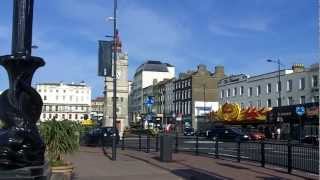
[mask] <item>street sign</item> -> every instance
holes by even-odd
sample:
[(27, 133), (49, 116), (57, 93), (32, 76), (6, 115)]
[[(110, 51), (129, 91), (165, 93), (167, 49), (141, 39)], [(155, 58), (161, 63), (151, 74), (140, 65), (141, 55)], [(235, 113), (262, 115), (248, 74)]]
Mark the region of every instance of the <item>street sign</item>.
[(146, 100), (144, 102), (145, 105), (150, 106), (154, 104), (154, 97), (152, 96), (148, 96)]
[(296, 109), (296, 114), (300, 116), (304, 115), (305, 113), (305, 108), (302, 106), (297, 106)]

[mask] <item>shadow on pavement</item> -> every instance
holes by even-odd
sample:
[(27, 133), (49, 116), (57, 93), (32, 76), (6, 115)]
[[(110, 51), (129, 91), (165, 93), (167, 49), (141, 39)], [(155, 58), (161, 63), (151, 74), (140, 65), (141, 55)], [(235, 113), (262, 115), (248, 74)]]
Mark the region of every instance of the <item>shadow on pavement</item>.
[(220, 175), (211, 173), (209, 174), (203, 173), (199, 171), (192, 169), (176, 169), (178, 170), (173, 170), (170, 172), (185, 179), (192, 180), (232, 180), (232, 178), (228, 178)]
[(290, 179), (279, 177), (273, 176), (275, 177), (270, 177), (256, 176), (256, 179), (269, 180), (290, 180)]
[(216, 164), (223, 166), (225, 166), (236, 169), (241, 169), (245, 170), (250, 169), (242, 166), (240, 166), (226, 163), (217, 162)]
[[(187, 169), (175, 169), (173, 170), (162, 166), (158, 164), (152, 162), (143, 158), (140, 158), (132, 155), (126, 154), (126, 156), (142, 161), (153, 166), (172, 173), (173, 174), (177, 176), (179, 176), (185, 179), (192, 180), (232, 180), (234, 179), (230, 178), (214, 173), (203, 170), (202, 169), (194, 168), (190, 166), (185, 166), (189, 168)], [(180, 162), (182, 161), (172, 161), (168, 163), (175, 163)], [(184, 165), (184, 163), (183, 163), (179, 163), (177, 164)], [(154, 157), (152, 158), (158, 160), (158, 158)]]

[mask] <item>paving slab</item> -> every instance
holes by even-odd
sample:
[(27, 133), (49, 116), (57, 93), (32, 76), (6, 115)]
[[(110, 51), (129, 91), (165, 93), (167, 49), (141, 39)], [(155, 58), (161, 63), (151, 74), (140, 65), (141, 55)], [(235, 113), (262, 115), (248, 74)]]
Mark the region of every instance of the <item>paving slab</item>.
[(239, 163), (228, 160), (224, 160), (205, 157), (184, 153), (178, 153), (173, 155), (173, 161), (168, 163), (159, 161), (159, 153), (154, 152), (150, 153), (141, 152), (134, 150), (117, 150), (117, 160), (115, 161), (110, 160), (111, 153), (110, 149), (105, 155), (101, 148), (87, 147), (81, 147), (80, 151), (74, 154), (64, 157), (75, 164), (75, 171), (74, 180), (106, 180), (110, 179), (115, 180), (133, 180), (137, 179), (156, 180), (177, 180), (181, 179), (200, 180), (225, 180), (248, 180), (261, 179), (266, 180), (281, 179), (286, 180), (319, 179), (318, 175), (302, 172), (295, 171), (291, 174), (286, 173), (285, 169), (263, 168), (256, 164), (243, 162)]

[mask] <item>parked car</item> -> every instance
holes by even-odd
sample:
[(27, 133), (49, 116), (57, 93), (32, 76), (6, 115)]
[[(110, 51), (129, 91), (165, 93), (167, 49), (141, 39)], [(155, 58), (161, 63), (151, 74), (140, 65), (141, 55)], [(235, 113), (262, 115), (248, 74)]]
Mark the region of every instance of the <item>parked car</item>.
[(192, 128), (185, 128), (184, 131), (184, 135), (187, 136), (194, 136), (194, 129)]
[(319, 140), (318, 136), (314, 136), (310, 135), (311, 136), (306, 136), (302, 139), (302, 143), (315, 145), (319, 145)]
[(206, 131), (207, 132), (206, 130), (199, 130), (195, 132), (196, 135), (200, 137), (206, 137), (207, 135)]
[(119, 132), (117, 128), (115, 129), (112, 127), (99, 127), (97, 128), (91, 129), (85, 136), (85, 145), (98, 146), (102, 145), (103, 144), (109, 146), (113, 145), (112, 144), (112, 138), (114, 135), (115, 133), (116, 137), (116, 143), (118, 144), (120, 139)]
[(264, 140), (265, 138), (265, 137), (264, 133), (260, 132), (257, 130), (251, 130), (247, 132), (247, 133), (251, 140)]
[(207, 131), (207, 137), (211, 139), (213, 138), (217, 138), (221, 140), (226, 140), (237, 141), (241, 140), (242, 141), (250, 140), (250, 137), (245, 133), (240, 130), (240, 129), (232, 127), (215, 127), (217, 128), (213, 128)]

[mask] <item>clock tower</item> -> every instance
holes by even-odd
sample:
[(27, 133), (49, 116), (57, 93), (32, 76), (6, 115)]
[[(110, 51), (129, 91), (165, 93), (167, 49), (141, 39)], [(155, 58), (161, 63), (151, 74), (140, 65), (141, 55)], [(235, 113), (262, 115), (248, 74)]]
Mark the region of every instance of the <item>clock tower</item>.
[[(117, 121), (116, 123), (119, 131), (121, 137), (122, 133), (127, 126), (129, 125), (128, 122), (128, 93), (129, 89), (128, 80), (128, 56), (126, 53), (122, 52), (122, 46), (118, 32), (116, 32), (117, 56), (117, 62), (116, 60), (117, 66), (117, 87), (116, 91), (117, 101), (117, 108), (116, 106), (117, 114)], [(110, 77), (106, 77), (105, 82), (105, 103), (104, 122), (104, 126), (112, 127), (113, 125), (113, 79)]]

